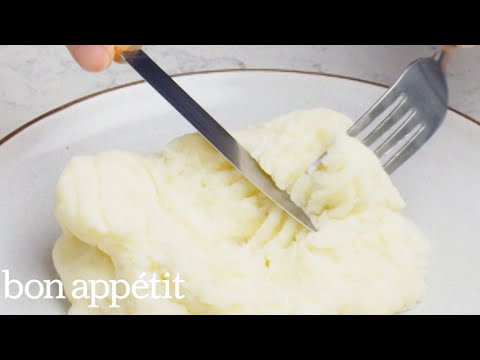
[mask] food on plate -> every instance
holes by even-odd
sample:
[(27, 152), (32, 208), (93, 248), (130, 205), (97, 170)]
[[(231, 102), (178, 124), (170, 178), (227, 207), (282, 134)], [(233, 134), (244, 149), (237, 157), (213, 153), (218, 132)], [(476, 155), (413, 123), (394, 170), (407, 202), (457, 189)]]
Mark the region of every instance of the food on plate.
[[(345, 116), (326, 108), (294, 112), (234, 134), (282, 190), (286, 189), (296, 203), (304, 209), (317, 227), (317, 232), (308, 231), (285, 213), (245, 179), (198, 134), (190, 134), (175, 140), (159, 153), (146, 157), (123, 151), (111, 151), (92, 156), (75, 157), (67, 164), (58, 181), (56, 192), (56, 215), (63, 232), (53, 250), (53, 260), (71, 304), (70, 313), (155, 314), (391, 314), (408, 310), (422, 298), (425, 288), (427, 242), (415, 225), (401, 214), (405, 204), (375, 155), (357, 140), (345, 134), (352, 121)], [(149, 283), (138, 293), (113, 298), (112, 294), (98, 297), (95, 308), (89, 299), (73, 297), (75, 280), (121, 280), (130, 286), (142, 278), (172, 279), (175, 274), (184, 281), (175, 285), (183, 297), (173, 297), (173, 283), (161, 288), (156, 299)], [(310, 176), (305, 173), (305, 168), (327, 149), (328, 153), (322, 166)]]

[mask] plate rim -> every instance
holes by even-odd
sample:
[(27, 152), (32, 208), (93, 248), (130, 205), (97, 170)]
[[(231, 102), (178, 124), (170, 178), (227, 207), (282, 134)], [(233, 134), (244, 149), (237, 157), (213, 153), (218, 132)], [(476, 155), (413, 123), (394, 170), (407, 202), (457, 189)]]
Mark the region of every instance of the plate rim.
[[(388, 85), (381, 83), (352, 76), (332, 73), (278, 68), (226, 68), (220, 69), (203, 70), (177, 73), (170, 75), (174, 78), (188, 76), (202, 75), (216, 73), (252, 72), (281, 73), (299, 74), (304, 75), (320, 76), (340, 79), (358, 82), (388, 89)], [(8, 141), (17, 136), (35, 124), (46, 119), (52, 115), (78, 104), (101, 95), (145, 83), (145, 80), (139, 80), (122, 84), (85, 95), (63, 104), (48, 111), (28, 121), (11, 131), (0, 139), (0, 147), (6, 144)], [(452, 107), (448, 107), (449, 110), (457, 114), (480, 127), (480, 121)]]

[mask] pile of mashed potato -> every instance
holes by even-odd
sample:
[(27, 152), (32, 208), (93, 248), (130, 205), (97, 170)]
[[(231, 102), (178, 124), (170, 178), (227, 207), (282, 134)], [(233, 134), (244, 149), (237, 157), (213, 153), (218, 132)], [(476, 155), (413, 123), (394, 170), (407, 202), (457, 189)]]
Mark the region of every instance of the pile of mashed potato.
[[(122, 151), (105, 152), (93, 157), (76, 157), (69, 162), (59, 179), (56, 192), (56, 215), (63, 232), (53, 251), (54, 264), (64, 284), (66, 294), (72, 304), (69, 313), (176, 314), (390, 314), (408, 310), (422, 298), (425, 286), (426, 241), (415, 225), (401, 214), (404, 202), (374, 154), (357, 140), (345, 135), (352, 120), (326, 108), (291, 113), (235, 135), (282, 190), (286, 189), (294, 200), (310, 217), (319, 231), (310, 232), (291, 218), (246, 180), (198, 134), (187, 135), (174, 141), (158, 154), (146, 157)], [(99, 308), (89, 308), (87, 300), (71, 298), (72, 282), (76, 279), (124, 279), (132, 283), (143, 273), (160, 277), (166, 273), (178, 273), (185, 282), (180, 285), (184, 299), (138, 299), (132, 296), (118, 302), (119, 308), (110, 308), (110, 297), (98, 302)], [(310, 176), (305, 174), (306, 167), (328, 149), (328, 154), (320, 168)]]

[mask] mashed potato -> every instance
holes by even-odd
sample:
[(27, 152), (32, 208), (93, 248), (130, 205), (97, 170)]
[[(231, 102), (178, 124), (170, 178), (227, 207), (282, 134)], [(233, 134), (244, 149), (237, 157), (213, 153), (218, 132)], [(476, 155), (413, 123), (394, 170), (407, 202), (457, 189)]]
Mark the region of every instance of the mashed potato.
[[(56, 196), (56, 214), (63, 233), (53, 250), (53, 259), (72, 305), (69, 313), (185, 314), (388, 314), (401, 312), (410, 308), (421, 299), (425, 288), (426, 241), (416, 227), (400, 213), (405, 204), (375, 155), (358, 141), (347, 136), (345, 132), (352, 122), (343, 115), (327, 109), (294, 112), (235, 135), (273, 178), (279, 187), (288, 191), (296, 203), (304, 209), (319, 230), (311, 233), (288, 216), (246, 180), (198, 134), (187, 135), (174, 141), (160, 153), (147, 157), (120, 151), (103, 153), (93, 157), (76, 157), (69, 162), (58, 181)], [(123, 279), (133, 283), (142, 273), (162, 275), (167, 272), (180, 274), (185, 281), (181, 288), (184, 299), (138, 299), (131, 296), (119, 302), (120, 308), (110, 308), (111, 298), (99, 301), (99, 309), (89, 308), (86, 300), (72, 298), (72, 282), (76, 279)], [(321, 169), (310, 175), (305, 175), (305, 168), (328, 148), (329, 152)]]

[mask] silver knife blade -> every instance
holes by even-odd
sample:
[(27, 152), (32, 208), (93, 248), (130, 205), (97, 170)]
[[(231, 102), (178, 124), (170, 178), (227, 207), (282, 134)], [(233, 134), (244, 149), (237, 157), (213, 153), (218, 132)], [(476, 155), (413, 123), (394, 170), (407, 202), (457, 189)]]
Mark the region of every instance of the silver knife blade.
[(286, 192), (279, 189), (268, 174), (263, 171), (255, 159), (211, 116), (197, 103), (166, 73), (142, 50), (123, 52), (122, 57), (128, 63), (159, 93), (182, 115), (189, 121), (210, 144), (218, 151), (247, 179), (268, 197), (304, 226), (311, 230), (316, 231), (315, 227), (303, 210), (294, 203)]

